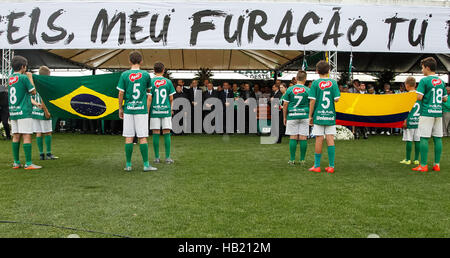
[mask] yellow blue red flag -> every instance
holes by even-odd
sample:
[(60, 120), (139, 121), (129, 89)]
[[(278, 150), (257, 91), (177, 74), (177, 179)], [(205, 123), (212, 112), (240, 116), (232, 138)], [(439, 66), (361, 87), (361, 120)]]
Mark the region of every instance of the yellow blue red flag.
[(390, 128), (401, 128), (408, 115), (417, 99), (417, 94), (414, 92), (407, 92), (409, 93), (380, 95), (366, 94), (342, 93), (340, 99), (336, 104), (336, 124), (348, 126), (377, 127)]

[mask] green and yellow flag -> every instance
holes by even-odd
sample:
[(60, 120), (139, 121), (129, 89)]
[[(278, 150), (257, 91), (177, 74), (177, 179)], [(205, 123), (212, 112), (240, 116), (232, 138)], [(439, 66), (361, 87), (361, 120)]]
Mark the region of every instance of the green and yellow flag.
[(37, 90), (41, 96), (53, 117), (72, 119), (91, 119), (118, 120), (118, 90), (116, 89), (121, 73), (113, 73), (111, 74), (74, 77), (63, 77), (53, 76), (33, 75), (33, 79)]

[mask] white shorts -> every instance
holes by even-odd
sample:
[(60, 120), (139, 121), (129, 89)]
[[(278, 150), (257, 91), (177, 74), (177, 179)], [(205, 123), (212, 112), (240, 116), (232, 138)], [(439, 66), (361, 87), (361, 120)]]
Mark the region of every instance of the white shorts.
[(33, 127), (34, 133), (47, 133), (52, 132), (52, 120), (45, 120), (37, 119), (33, 119)]
[(123, 136), (126, 137), (132, 137), (136, 136), (140, 138), (148, 137), (149, 133), (149, 131), (148, 114), (124, 114), (123, 121)]
[(286, 129), (285, 134), (288, 135), (297, 135), (308, 136), (309, 134), (309, 119), (298, 119), (294, 120), (287, 120), (286, 125)]
[(33, 134), (33, 119), (31, 118), (23, 118), (25, 119), (11, 120), (11, 130), (13, 134)]
[(150, 128), (151, 130), (170, 129), (171, 131), (172, 127), (172, 117), (166, 117), (162, 118), (150, 118)]
[(324, 126), (326, 125), (320, 125), (314, 124), (313, 128), (312, 133), (314, 136), (333, 135), (337, 134), (336, 133), (336, 125)]
[(402, 140), (405, 141), (420, 141), (420, 137), (419, 130), (418, 128), (414, 129), (409, 129), (407, 128), (403, 130), (403, 136)]
[(419, 126), (418, 126), (420, 137), (429, 138), (432, 136), (435, 137), (443, 137), (443, 126), (442, 117), (434, 117), (420, 116), (419, 119)]

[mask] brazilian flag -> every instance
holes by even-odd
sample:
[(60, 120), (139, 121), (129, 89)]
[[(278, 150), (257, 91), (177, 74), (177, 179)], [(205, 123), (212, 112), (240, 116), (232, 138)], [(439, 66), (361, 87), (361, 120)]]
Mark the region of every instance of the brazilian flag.
[(46, 76), (42, 75), (33, 75), (33, 79), (37, 90), (41, 96), (53, 117), (72, 119), (91, 119), (114, 120), (118, 120), (118, 90), (116, 89), (121, 73), (113, 73), (109, 74), (88, 76), (72, 77)]

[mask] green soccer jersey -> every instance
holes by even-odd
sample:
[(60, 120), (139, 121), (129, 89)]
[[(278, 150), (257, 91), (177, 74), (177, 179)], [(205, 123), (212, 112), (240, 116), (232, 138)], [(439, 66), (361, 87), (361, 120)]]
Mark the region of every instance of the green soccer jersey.
[(409, 113), (407, 119), (407, 128), (410, 129), (414, 129), (418, 128), (419, 120), (420, 115), (421, 101), (416, 101), (412, 109)]
[[(44, 110), (40, 108), (33, 105), (32, 112), (32, 117), (33, 119), (44, 120), (50, 120), (45, 117), (45, 115)], [(42, 100), (39, 94), (40, 93), (36, 93), (36, 94), (31, 97), (36, 101), (36, 102), (41, 104), (42, 102)]]
[(336, 100), (340, 97), (340, 93), (337, 82), (332, 79), (318, 79), (313, 82), (311, 88), (309, 95), (309, 99), (316, 99), (314, 110), (313, 118), (314, 124), (328, 126), (336, 124), (335, 99)]
[(447, 100), (447, 101), (443, 103), (443, 112), (450, 112), (450, 100)]
[(158, 77), (152, 78), (151, 83), (151, 90), (150, 95), (152, 96), (152, 100), (150, 108), (150, 118), (158, 118), (171, 117), (171, 108), (169, 95), (170, 96), (176, 93), (175, 92), (172, 82), (164, 77)]
[(447, 96), (447, 92), (445, 88), (445, 84), (438, 76), (432, 75), (433, 76), (428, 76), (420, 80), (417, 90), (417, 93), (423, 95), (423, 99), (422, 99), (420, 115), (430, 117), (442, 117), (443, 107), (443, 98)]
[(28, 118), (32, 118), (32, 109), (31, 96), (30, 92), (34, 90), (34, 87), (31, 83), (27, 76), (19, 73), (13, 73), (9, 78), (9, 90), (8, 88), (9, 96), (9, 105), (10, 119), (15, 120)]
[(119, 80), (118, 84), (117, 89), (124, 92), (124, 114), (147, 114), (147, 90), (150, 90), (151, 86), (151, 79), (149, 73), (143, 70), (128, 70), (123, 72)]
[(285, 94), (282, 99), (283, 101), (288, 102), (287, 115), (287, 120), (307, 119), (309, 116), (309, 98), (308, 100), (310, 89), (302, 85), (297, 84), (288, 88)]

